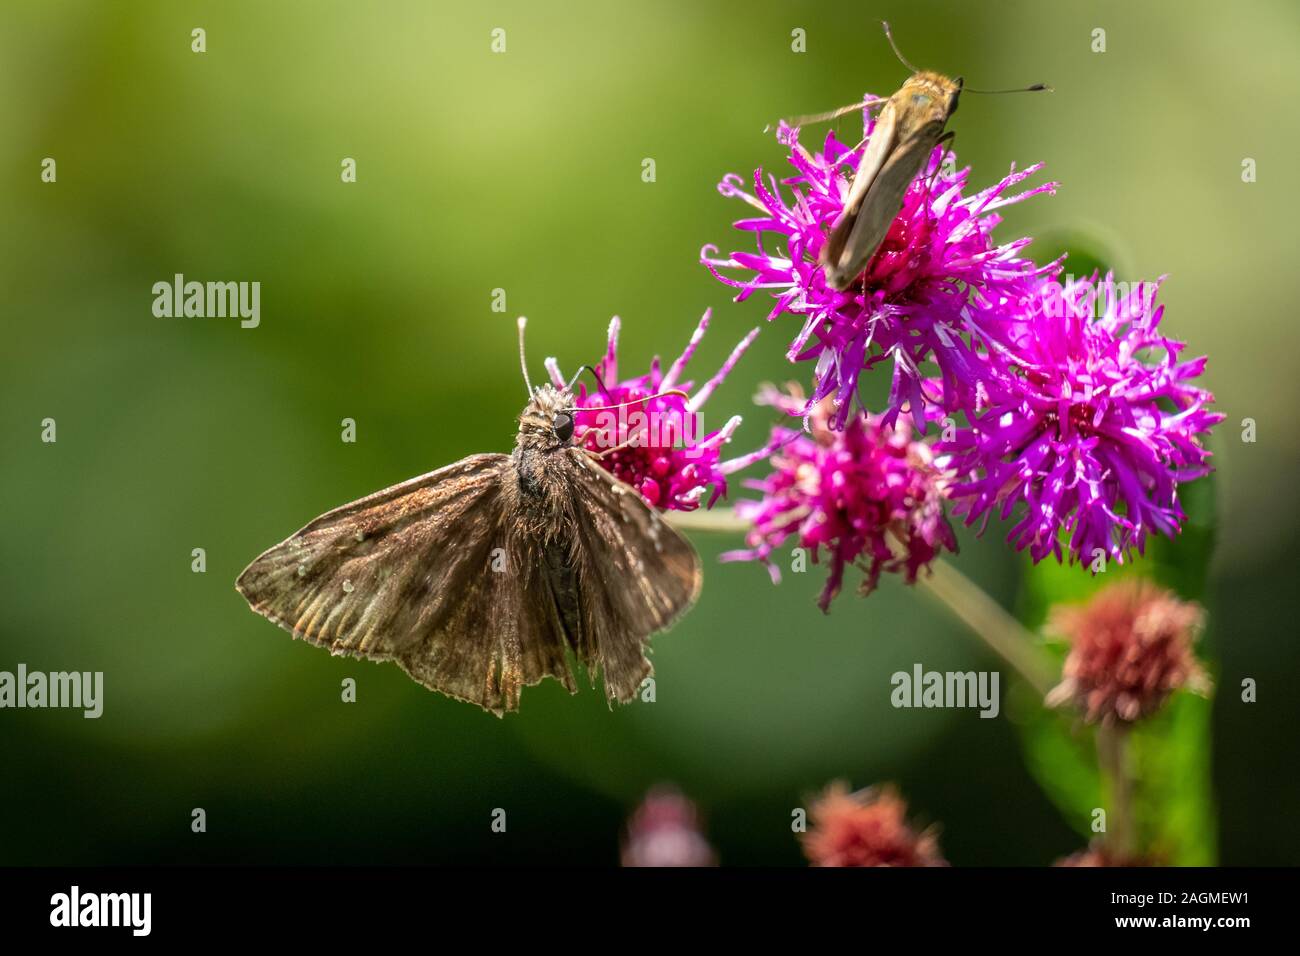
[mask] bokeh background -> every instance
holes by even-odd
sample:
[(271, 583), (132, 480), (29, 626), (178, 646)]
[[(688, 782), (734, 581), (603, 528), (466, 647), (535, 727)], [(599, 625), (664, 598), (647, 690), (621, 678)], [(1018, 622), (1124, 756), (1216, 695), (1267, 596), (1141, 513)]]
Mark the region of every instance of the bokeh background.
[[(759, 567), (714, 562), (735, 540), (697, 536), (707, 575), (697, 610), (656, 644), (657, 702), (608, 712), (598, 691), (569, 697), (553, 683), (525, 692), (522, 713), (503, 721), (422, 690), (394, 667), (330, 658), (250, 613), (232, 583), (246, 562), (323, 510), (477, 451), (509, 450), (523, 393), (514, 352), (514, 316), (528, 314), (534, 378), (548, 354), (568, 368), (597, 359), (610, 315), (622, 315), (624, 368), (678, 353), (706, 305), (716, 316), (693, 369), (704, 378), (769, 307), (760, 297), (738, 306), (696, 261), (704, 242), (734, 249), (738, 205), (714, 191), (722, 174), (782, 163), (765, 123), (894, 90), (904, 79), (875, 22), (887, 16), (910, 59), (990, 88), (1050, 80), (1054, 96), (965, 97), (953, 123), (958, 157), (980, 187), (1016, 164), (1044, 161), (1060, 192), (1009, 208), (1001, 236), (1034, 235), (1040, 261), (1065, 247), (1091, 249), (1131, 279), (1167, 274), (1166, 327), (1211, 359), (1207, 379), (1227, 419), (1216, 435), (1220, 529), (1207, 600), (1215, 623), (1207, 642), (1225, 691), (1214, 703), (1213, 768), (1223, 863), (1274, 864), (1300, 860), (1294, 585), (1297, 321), (1294, 312), (1299, 6), (1283, 0), (1230, 9), (1214, 3), (630, 3), (7, 2), (0, 11), (0, 270), (4, 317), (0, 369), (0, 550), (5, 612), (0, 621), (0, 669), (104, 670), (106, 713), (97, 721), (66, 711), (0, 711), (0, 862), (428, 862), (615, 863), (622, 820), (652, 783), (672, 780), (698, 801), (724, 863), (798, 864), (789, 813), (828, 780), (896, 781), (956, 864), (1044, 864), (1081, 843), (1025, 768), (1014, 725), (966, 711), (893, 711), (887, 677), (917, 661), (941, 671), (999, 666), (926, 595), (890, 581), (865, 603), (848, 593), (825, 618), (814, 608), (818, 571), (773, 586)], [(191, 279), (261, 281), (262, 326), (245, 331), (234, 320), (154, 318), (151, 285), (181, 272)], [(790, 328), (771, 326), (708, 407), (713, 425), (745, 411), (737, 451), (759, 445), (772, 418), (749, 404), (758, 381), (808, 376), (782, 359)], [(1014, 607), (1030, 569), (997, 535), (963, 539), (958, 567)], [(1234, 690), (1244, 676), (1259, 681), (1259, 703), (1244, 706)], [(342, 678), (358, 679), (358, 703), (340, 703)], [(489, 832), (494, 807), (508, 810), (508, 834)], [(207, 810), (208, 833), (190, 833), (191, 808)], [(40, 443), (44, 417), (57, 419), (58, 444)], [(40, 182), (42, 158), (57, 159), (58, 183)], [(342, 158), (357, 159), (358, 182), (340, 183)], [(507, 30), (507, 53), (489, 52), (492, 28)], [(207, 53), (190, 52), (192, 28), (207, 29)], [(342, 418), (358, 421), (358, 442), (340, 442)], [(193, 547), (206, 548), (207, 573), (190, 572)], [(1241, 182), (1242, 158), (1258, 161), (1258, 182)], [(1245, 417), (1257, 420), (1258, 442), (1239, 440)], [(1090, 51), (1094, 27), (1108, 31), (1105, 54)], [(790, 51), (795, 27), (807, 30), (807, 53)], [(508, 312), (490, 311), (494, 288), (506, 289)], [(645, 157), (656, 160), (657, 182), (641, 181)]]

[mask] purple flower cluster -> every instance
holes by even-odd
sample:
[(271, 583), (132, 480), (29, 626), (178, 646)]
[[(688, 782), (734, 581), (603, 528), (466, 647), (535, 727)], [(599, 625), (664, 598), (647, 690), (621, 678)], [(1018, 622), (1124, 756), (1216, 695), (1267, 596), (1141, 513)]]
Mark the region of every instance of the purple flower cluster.
[[(925, 364), (932, 362), (938, 369), (944, 407), (971, 408), (990, 385), (983, 381), (990, 371), (982, 356), (997, 348), (1025, 308), (1042, 276), (1055, 274), (1057, 263), (1042, 267), (1019, 254), (1030, 241), (1026, 238), (998, 245), (991, 234), (1001, 220), (998, 209), (1040, 193), (1053, 193), (1057, 184), (1049, 183), (1018, 193), (1012, 190), (1042, 166), (1012, 172), (991, 187), (966, 197), (970, 169), (944, 170), (942, 148), (936, 147), (923, 170), (907, 190), (900, 213), (861, 277), (843, 292), (828, 286), (817, 259), (828, 232), (843, 214), (851, 179), (875, 125), (869, 111), (864, 110), (864, 145), (852, 150), (828, 134), (821, 152), (811, 153), (798, 142), (799, 131), (782, 125), (777, 133), (797, 174), (782, 181), (790, 197), (787, 201), (774, 177), (755, 170), (752, 195), (738, 176), (728, 175), (718, 187), (722, 194), (749, 202), (761, 215), (736, 222), (735, 228), (754, 234), (757, 252), (736, 251), (720, 259), (714, 246), (704, 246), (700, 259), (719, 280), (738, 289), (737, 302), (764, 288), (777, 299), (768, 320), (788, 313), (803, 320), (787, 351), (790, 360), (816, 362), (810, 405), (834, 396), (833, 428), (843, 429), (856, 403), (859, 375), (887, 358), (893, 359), (892, 384), (885, 420), (890, 423), (908, 405), (920, 426)], [(722, 270), (747, 274), (736, 279)]]
[[(712, 486), (709, 506), (726, 493), (726, 476), (768, 455), (767, 448), (729, 461), (721, 461), (721, 451), (742, 421), (735, 415), (720, 429), (702, 435), (701, 408), (747, 350), (759, 330), (755, 329), (738, 344), (717, 374), (692, 394), (692, 384), (681, 376), (707, 329), (711, 313), (706, 311), (685, 350), (665, 373), (655, 357), (647, 374), (623, 380), (618, 379), (617, 343), (621, 324), (617, 316), (610, 321), (606, 353), (595, 368), (599, 385), (593, 393), (580, 384), (574, 394), (575, 428), (580, 444), (599, 456), (602, 465), (617, 477), (638, 490), (649, 504), (662, 510), (696, 510), (707, 489)], [(546, 367), (554, 385), (562, 388), (566, 383), (554, 358), (547, 358)]]
[[(764, 480), (746, 482), (747, 486), (763, 492), (762, 500), (739, 501), (735, 513), (752, 525), (746, 540), (749, 549), (723, 554), (722, 560), (760, 560), (767, 564), (775, 582), (780, 574), (770, 555), (791, 536), (817, 560), (823, 550), (829, 557), (831, 571), (818, 603), (824, 612), (841, 588), (846, 567), (854, 564), (863, 570), (862, 594), (875, 590), (882, 572), (902, 573), (909, 584), (942, 550), (957, 551), (956, 539), (943, 513), (945, 479), (926, 444), (912, 439), (912, 426), (905, 418), (888, 427), (877, 417), (855, 414), (841, 432), (829, 428), (830, 401), (822, 400), (810, 413), (811, 435), (781, 427), (773, 429), (771, 446), (779, 448), (772, 457), (773, 472)], [(783, 395), (770, 388), (758, 397), (759, 402), (789, 411), (804, 407), (802, 395)]]
[[(828, 134), (821, 152), (809, 153), (789, 126), (777, 130), (796, 174), (780, 182), (758, 169), (749, 192), (733, 174), (718, 189), (755, 207), (759, 214), (734, 224), (753, 236), (757, 251), (737, 251), (724, 258), (707, 245), (700, 258), (716, 278), (738, 289), (738, 302), (763, 289), (776, 299), (769, 321), (786, 314), (801, 320), (787, 357), (815, 363), (809, 399), (761, 398), (812, 423), (810, 435), (777, 428), (773, 441), (781, 445), (768, 478), (752, 484), (764, 497), (737, 505), (737, 513), (753, 522), (748, 549), (728, 557), (770, 561), (771, 550), (795, 533), (803, 545), (829, 551), (832, 567), (822, 606), (839, 590), (846, 565), (862, 565), (868, 592), (883, 571), (903, 571), (909, 581), (942, 550), (956, 548), (942, 505), (983, 531), (991, 514), (1014, 523), (1008, 539), (1038, 561), (1044, 558), (1123, 561), (1152, 531), (1174, 537), (1185, 517), (1178, 503), (1177, 485), (1210, 472), (1203, 437), (1223, 417), (1206, 409), (1214, 396), (1194, 384), (1207, 360), (1181, 358), (1183, 345), (1158, 331), (1164, 309), (1154, 304), (1157, 283), (1139, 283), (1130, 290), (1108, 277), (1060, 283), (1060, 260), (1041, 267), (1021, 255), (1028, 238), (999, 244), (991, 236), (1001, 207), (1056, 188), (1054, 183), (1014, 192), (1039, 166), (1012, 172), (985, 190), (966, 196), (970, 170), (947, 170), (939, 147), (906, 192), (901, 211), (862, 274), (842, 293), (827, 285), (818, 258), (826, 236), (842, 215), (851, 179), (875, 125), (864, 108), (866, 141), (853, 150)], [(859, 377), (888, 358), (893, 362), (888, 405), (876, 416), (860, 405)], [(942, 422), (940, 440), (929, 446), (914, 436), (906, 414), (923, 436), (929, 423)]]
[(1027, 318), (1010, 341), (1015, 360), (1014, 387), (1006, 389), (937, 451), (951, 455), (950, 466), (965, 479), (953, 484), (954, 513), (972, 523), (997, 511), (1004, 520), (1023, 504), (1007, 539), (1038, 561), (1051, 554), (1062, 560), (1062, 536), (1068, 535), (1068, 552), (1091, 564), (1099, 557), (1120, 563), (1134, 547), (1141, 553), (1149, 531), (1175, 536), (1184, 517), (1177, 496), (1177, 484), (1209, 473), (1208, 455), (1199, 438), (1224, 417), (1205, 408), (1214, 396), (1192, 383), (1204, 370), (1206, 358), (1180, 359), (1184, 345), (1158, 332), (1164, 308), (1154, 304), (1158, 283), (1140, 283), (1123, 290), (1108, 276), (1060, 285), (1052, 281), (1040, 287)]

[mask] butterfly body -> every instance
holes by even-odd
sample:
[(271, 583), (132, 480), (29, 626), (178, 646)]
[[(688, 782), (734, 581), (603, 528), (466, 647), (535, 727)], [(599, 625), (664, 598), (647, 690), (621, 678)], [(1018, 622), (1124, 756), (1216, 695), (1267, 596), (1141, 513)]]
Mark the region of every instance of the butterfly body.
[(479, 454), (326, 513), (253, 561), (236, 585), (254, 610), (301, 638), (341, 654), (395, 662), (420, 684), (498, 714), (517, 709), (520, 689), (550, 676), (576, 692), (568, 657), (576, 657), (593, 677), (600, 670), (609, 700), (629, 701), (653, 669), (644, 651), (650, 635), (669, 626), (697, 599), (701, 571), (694, 549), (629, 486), (615, 478), (575, 442), (570, 393), (545, 385), (534, 391), (521, 416), (514, 454)]
[(515, 449), (511, 457), (518, 479), (519, 498), (513, 503), (538, 534), (553, 534), (563, 530), (556, 524), (565, 521), (564, 498), (569, 482), (564, 468), (556, 468), (557, 457), (566, 449), (574, 447), (573, 428), (557, 433), (554, 422), (558, 416), (569, 414), (564, 410), (571, 407), (571, 396), (565, 391), (546, 385), (538, 388), (533, 397), (520, 415)]
[(845, 290), (862, 274), (886, 236), (903, 203), (907, 189), (926, 164), (935, 146), (945, 137), (944, 127), (956, 108), (962, 87), (962, 78), (952, 79), (932, 71), (916, 72), (882, 107), (854, 176), (844, 208), (821, 249), (820, 260), (827, 284), (837, 290)]

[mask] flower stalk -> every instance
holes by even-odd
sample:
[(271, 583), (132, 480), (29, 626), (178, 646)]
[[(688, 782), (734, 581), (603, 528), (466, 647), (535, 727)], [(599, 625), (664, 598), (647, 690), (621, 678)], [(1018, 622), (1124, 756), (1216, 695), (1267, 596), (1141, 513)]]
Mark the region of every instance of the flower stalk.
[[(938, 557), (930, 566), (931, 573), (918, 575), (917, 582), (934, 598), (1041, 695), (1046, 695), (1053, 683), (1052, 671), (1045, 657), (1037, 651), (1033, 635), (983, 590), (949, 563)], [(684, 530), (729, 533), (747, 533), (752, 526), (728, 508), (669, 513), (665, 515), (670, 524)]]
[(1041, 696), (1046, 696), (1053, 683), (1053, 674), (1046, 657), (1037, 650), (1034, 636), (982, 589), (950, 563), (939, 559), (930, 566), (931, 574), (918, 576), (918, 583), (946, 609), (961, 621), (995, 653), (1011, 667)]
[(1110, 805), (1108, 813), (1106, 844), (1113, 857), (1121, 859), (1131, 858), (1135, 849), (1135, 838), (1133, 812), (1133, 779), (1129, 762), (1129, 727), (1121, 722), (1098, 725), (1096, 739), (1099, 763), (1109, 787)]

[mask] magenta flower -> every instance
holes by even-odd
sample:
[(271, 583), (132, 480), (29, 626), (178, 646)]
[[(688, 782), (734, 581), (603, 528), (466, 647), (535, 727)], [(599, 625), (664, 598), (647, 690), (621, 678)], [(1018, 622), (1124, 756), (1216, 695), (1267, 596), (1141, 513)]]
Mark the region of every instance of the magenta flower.
[[(696, 510), (708, 486), (713, 485), (709, 506), (726, 493), (726, 476), (764, 456), (764, 450), (724, 462), (720, 452), (742, 421), (739, 415), (731, 418), (722, 428), (703, 435), (701, 408), (736, 364), (759, 331), (756, 327), (738, 344), (717, 374), (691, 395), (692, 384), (680, 377), (708, 327), (711, 311), (706, 311), (684, 352), (664, 373), (655, 357), (648, 374), (624, 380), (618, 378), (617, 341), (621, 321), (615, 316), (609, 326), (607, 353), (595, 367), (600, 384), (591, 394), (580, 384), (575, 391), (575, 427), (581, 445), (600, 455), (603, 467), (638, 490), (649, 504), (659, 509)], [(549, 357), (545, 363), (553, 382), (560, 387), (566, 383), (555, 360)]]
[(1142, 554), (1147, 533), (1178, 534), (1183, 517), (1176, 486), (1211, 471), (1200, 437), (1224, 417), (1205, 408), (1214, 396), (1191, 383), (1203, 372), (1207, 359), (1179, 360), (1184, 345), (1157, 332), (1164, 308), (1153, 306), (1158, 283), (1139, 283), (1127, 293), (1108, 277), (1099, 283), (1095, 277), (1065, 285), (1045, 281), (1037, 293), (1032, 320), (1019, 329), (1010, 343), (1018, 369), (1014, 388), (935, 450), (951, 455), (951, 465), (962, 478), (950, 488), (955, 515), (965, 515), (968, 525), (997, 511), (1004, 520), (1019, 510), (1019, 518), (1007, 537), (1037, 561), (1052, 554), (1062, 560), (1061, 533), (1069, 533), (1069, 554), (1090, 564), (1099, 554), (1120, 563), (1134, 547)]
[[(846, 566), (856, 564), (865, 574), (860, 590), (864, 596), (876, 588), (882, 572), (903, 573), (909, 583), (945, 549), (955, 552), (958, 544), (944, 514), (945, 480), (925, 443), (913, 440), (911, 423), (902, 418), (891, 427), (883, 424), (880, 416), (854, 415), (840, 433), (830, 430), (828, 399), (814, 406), (810, 417), (811, 435), (781, 427), (773, 428), (771, 445), (780, 449), (771, 458), (773, 471), (766, 479), (745, 483), (764, 494), (762, 499), (736, 502), (736, 515), (753, 525), (746, 538), (747, 550), (725, 553), (721, 560), (759, 560), (766, 563), (775, 582), (780, 574), (770, 555), (791, 537), (810, 551), (815, 562), (824, 548), (831, 561), (830, 573), (818, 603), (824, 612), (840, 589)], [(805, 406), (801, 394), (783, 395), (770, 387), (755, 400), (789, 412)]]
[(659, 786), (651, 790), (629, 820), (621, 852), (622, 867), (712, 867), (717, 865), (717, 856), (702, 832), (698, 813), (693, 803), (673, 787)]
[[(1003, 369), (980, 358), (1007, 337), (1006, 326), (1020, 319), (1040, 277), (1056, 273), (1058, 262), (1044, 267), (1018, 255), (1031, 240), (1023, 238), (998, 246), (991, 233), (1002, 218), (994, 211), (1039, 193), (1056, 191), (1053, 182), (1017, 194), (1009, 191), (1042, 166), (1012, 171), (991, 188), (963, 197), (970, 171), (943, 171), (942, 148), (936, 147), (923, 171), (908, 189), (900, 214), (862, 276), (847, 291), (836, 291), (827, 285), (817, 259), (828, 232), (841, 215), (850, 181), (865, 148), (851, 149), (829, 134), (821, 153), (810, 153), (798, 143), (799, 131), (782, 124), (777, 133), (797, 174), (783, 181), (791, 197), (785, 199), (774, 177), (755, 170), (751, 195), (738, 175), (727, 175), (718, 187), (724, 196), (741, 198), (759, 211), (759, 216), (735, 222), (735, 228), (754, 234), (757, 252), (738, 251), (720, 259), (714, 246), (704, 246), (700, 259), (717, 279), (740, 290), (737, 302), (764, 288), (777, 299), (768, 320), (789, 312), (803, 320), (788, 349), (789, 360), (816, 362), (810, 406), (833, 394), (837, 407), (829, 426), (843, 429), (852, 411), (860, 373), (891, 356), (894, 378), (883, 422), (889, 425), (908, 404), (918, 427), (924, 429), (923, 405), (938, 400), (948, 409), (971, 408), (993, 387), (982, 379)], [(929, 360), (937, 366), (942, 397), (923, 394), (922, 366)], [(864, 108), (864, 124), (869, 139), (875, 122)], [(747, 274), (738, 279), (723, 273), (724, 268)]]

